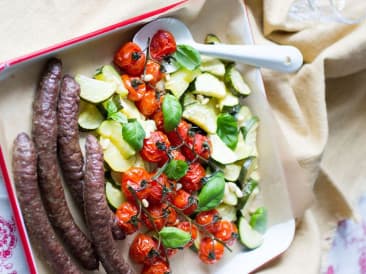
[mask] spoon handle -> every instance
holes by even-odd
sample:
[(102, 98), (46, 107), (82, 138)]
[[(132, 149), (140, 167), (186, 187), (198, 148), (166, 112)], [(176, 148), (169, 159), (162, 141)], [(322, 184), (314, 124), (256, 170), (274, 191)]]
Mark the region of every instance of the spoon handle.
[(303, 58), (301, 52), (296, 48), (292, 46), (266, 45), (234, 45), (220, 44), (210, 45), (195, 43), (193, 46), (202, 54), (233, 61), (240, 62), (259, 67), (262, 67), (283, 72), (294, 72), (299, 69), (303, 62)]

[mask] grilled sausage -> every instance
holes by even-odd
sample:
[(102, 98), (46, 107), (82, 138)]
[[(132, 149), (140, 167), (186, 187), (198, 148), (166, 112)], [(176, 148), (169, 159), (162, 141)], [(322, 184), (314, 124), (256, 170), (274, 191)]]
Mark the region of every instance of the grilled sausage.
[(118, 224), (118, 220), (112, 210), (109, 210), (110, 214), (110, 225), (112, 233), (113, 236), (115, 240), (121, 240), (125, 239), (126, 235), (125, 233)]
[(29, 136), (24, 133), (20, 133), (14, 141), (12, 162), (15, 185), (18, 193), (18, 197), (27, 229), (34, 245), (44, 257), (46, 262), (54, 272), (51, 273), (64, 274), (66, 273), (71, 274), (81, 273), (58, 240), (54, 231), (49, 221), (41, 199), (37, 179), (37, 160), (34, 145)]
[(61, 62), (56, 59), (51, 59), (47, 64), (41, 79), (39, 87), (33, 105), (33, 119), (32, 136), (35, 144), (38, 161), (38, 174), (41, 193), (44, 199), (46, 209), (52, 225), (60, 232), (73, 255), (77, 258), (86, 269), (96, 269), (99, 265), (91, 243), (75, 223), (69, 210), (66, 201), (63, 187), (58, 169), (57, 160), (57, 122), (56, 111), (60, 79), (61, 77)]
[(62, 170), (65, 183), (67, 184), (72, 195), (79, 208), (83, 211), (83, 198), (82, 194), (83, 180), (83, 171), (84, 161), (79, 142), (79, 133), (77, 120), (77, 116), (79, 111), (80, 96), (80, 88), (77, 82), (70, 75), (65, 75), (62, 80), (57, 110), (58, 136), (57, 142), (58, 146), (58, 153), (60, 164)]
[[(62, 80), (61, 85), (57, 111), (58, 133), (58, 153), (60, 164), (63, 174), (64, 179), (69, 188), (73, 198), (82, 212), (84, 212), (83, 199), (83, 181), (84, 173), (83, 171), (84, 161), (79, 142), (79, 133), (77, 119), (79, 110), (80, 96), (80, 88), (77, 82), (70, 75), (65, 75)], [(110, 223), (114, 239), (121, 240), (125, 238), (125, 234), (118, 225), (118, 224), (114, 215), (111, 210), (110, 215)]]
[(110, 220), (109, 210), (105, 195), (104, 188), (105, 183), (104, 178), (103, 155), (102, 150), (96, 138), (89, 134), (86, 139), (86, 162), (84, 184), (84, 199), (86, 219), (93, 243), (95, 246), (100, 259), (107, 273), (112, 274), (130, 274), (134, 272), (132, 270), (118, 251), (112, 235), (109, 222)]

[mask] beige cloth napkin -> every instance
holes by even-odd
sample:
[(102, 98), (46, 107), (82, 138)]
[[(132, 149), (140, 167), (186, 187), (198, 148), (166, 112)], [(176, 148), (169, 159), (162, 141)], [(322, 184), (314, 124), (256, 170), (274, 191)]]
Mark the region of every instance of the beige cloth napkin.
[[(362, 181), (366, 174), (365, 163), (362, 157), (366, 151), (363, 141), (366, 134), (365, 114), (366, 110), (363, 106), (366, 94), (363, 87), (366, 83), (366, 24), (349, 26), (334, 23), (309, 25), (302, 22), (289, 21), (287, 17), (288, 9), (293, 1), (289, 0), (279, 2), (268, 0), (247, 0), (247, 4), (256, 42), (265, 43), (272, 41), (276, 43), (296, 45), (302, 52), (306, 63), (299, 72), (293, 75), (286, 75), (263, 70), (263, 74), (268, 98), (286, 138), (299, 162), (306, 172), (308, 183), (314, 185), (316, 200), (313, 207), (299, 221), (295, 239), (288, 251), (259, 271), (261, 273), (319, 273), (322, 257), (329, 246), (330, 233), (334, 230), (336, 221), (342, 218), (354, 216), (353, 203), (366, 185)], [(82, 1), (71, 0), (59, 1), (0, 1), (0, 29), (1, 41), (0, 60), (6, 60), (71, 38), (123, 20), (139, 13), (141, 6), (116, 0), (101, 1), (91, 0), (87, 5)], [(144, 12), (178, 1), (171, 0), (144, 0)]]
[[(261, 44), (271, 42), (294, 45), (299, 48), (303, 54), (305, 63), (299, 72), (293, 75), (282, 75), (274, 72), (263, 70), (263, 74), (267, 95), (270, 103), (290, 145), (302, 167), (306, 170), (310, 182), (313, 182), (316, 199), (313, 207), (307, 211), (303, 219), (298, 225), (295, 240), (288, 251), (282, 256), (265, 267), (260, 273), (319, 273), (324, 262), (337, 221), (343, 218), (357, 217), (357, 213), (354, 209), (355, 202), (366, 189), (365, 178), (366, 172), (365, 165), (366, 109), (364, 105), (366, 101), (366, 22), (358, 25), (348, 25), (332, 22), (308, 22), (304, 20), (290, 20), (288, 16), (289, 8), (294, 1), (288, 0), (279, 2), (268, 0), (247, 0), (249, 11), (256, 41)], [(364, 1), (353, 1), (365, 15), (366, 7)]]

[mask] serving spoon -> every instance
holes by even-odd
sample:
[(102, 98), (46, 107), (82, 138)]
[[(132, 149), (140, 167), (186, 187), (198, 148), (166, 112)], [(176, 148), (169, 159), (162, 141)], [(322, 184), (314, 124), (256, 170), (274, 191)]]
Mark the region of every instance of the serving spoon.
[[(142, 48), (145, 48), (148, 40), (150, 38), (159, 30), (165, 30), (171, 32), (175, 38), (177, 44), (181, 44), (190, 45), (202, 54), (227, 60), (240, 62), (258, 67), (262, 67), (274, 70), (288, 73), (297, 71), (303, 63), (303, 58), (301, 52), (296, 48), (292, 46), (268, 45), (251, 45), (207, 44), (203, 44), (195, 42), (192, 35), (186, 25), (178, 19), (168, 17), (155, 20), (142, 27), (134, 36), (133, 41)], [(165, 68), (171, 71), (174, 69), (172, 68)]]

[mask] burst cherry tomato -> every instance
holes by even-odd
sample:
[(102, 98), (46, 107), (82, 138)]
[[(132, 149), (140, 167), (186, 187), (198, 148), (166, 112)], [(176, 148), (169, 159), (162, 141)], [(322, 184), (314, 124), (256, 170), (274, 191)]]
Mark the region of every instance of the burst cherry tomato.
[(119, 225), (126, 234), (131, 234), (135, 232), (139, 229), (140, 225), (140, 223), (138, 219), (137, 220), (138, 211), (137, 207), (133, 204), (129, 202), (123, 202), (119, 207), (116, 212), (116, 216), (118, 220)]
[(216, 229), (215, 225), (220, 219), (218, 211), (215, 209), (211, 209), (213, 210), (204, 211), (200, 212), (195, 218), (196, 222), (200, 225), (202, 226), (208, 231), (212, 233), (214, 233)]
[(164, 131), (164, 127), (163, 112), (162, 113), (161, 109), (159, 109), (154, 113), (153, 118), (154, 122), (155, 121), (156, 126), (159, 131)]
[(219, 220), (215, 225), (215, 234), (214, 232), (215, 237), (222, 241), (227, 243), (231, 245), (232, 244), (234, 243), (237, 238), (238, 234), (238, 232), (237, 228), (235, 224), (227, 220)]
[(138, 101), (142, 99), (146, 91), (146, 86), (145, 84), (140, 78), (136, 77), (131, 77), (126, 74), (123, 74), (121, 77), (124, 84), (128, 91), (128, 99), (132, 101)]
[[(211, 142), (208, 138), (208, 137), (198, 133), (196, 133), (193, 138), (189, 138), (186, 142), (190, 148), (189, 148), (185, 146), (182, 147), (182, 152), (188, 160), (193, 161), (191, 160), (195, 159), (196, 155), (197, 154), (202, 157), (202, 158), (207, 159), (209, 158), (212, 150), (212, 146)], [(193, 148), (194, 152), (192, 150)]]
[(134, 196), (129, 189), (130, 186), (135, 192), (138, 199), (141, 200), (147, 198), (148, 194), (148, 186), (147, 184), (151, 177), (149, 173), (143, 168), (139, 167), (132, 167), (127, 170), (127, 171), (123, 173), (121, 183), (123, 192), (128, 201), (135, 202), (135, 198)]
[(177, 146), (181, 144), (184, 140), (185, 141), (187, 142), (189, 138), (189, 131), (191, 127), (191, 124), (190, 124), (184, 120), (182, 120), (178, 125), (176, 129), (176, 130), (169, 132), (167, 135), (170, 141), (173, 146)]
[(150, 54), (152, 58), (158, 61), (160, 61), (166, 56), (173, 54), (176, 50), (176, 44), (175, 40), (173, 36), (170, 32), (162, 30), (158, 30), (154, 35), (151, 40), (150, 45)]
[(154, 251), (158, 252), (157, 249), (157, 244), (154, 240), (154, 239), (147, 235), (140, 233), (138, 234), (137, 234), (130, 246), (129, 253), (129, 255), (132, 261), (138, 264), (142, 264), (147, 262), (151, 262), (152, 263), (155, 256)]
[[(161, 230), (164, 226), (169, 225), (174, 225), (177, 219), (177, 214), (175, 210), (165, 204), (159, 204), (157, 205), (150, 205), (147, 209), (150, 215), (150, 217), (145, 213), (142, 214), (142, 219), (145, 224), (149, 229), (154, 230)], [(153, 222), (149, 219), (152, 218)]]
[(193, 224), (187, 221), (182, 221), (184, 222), (180, 222), (175, 226), (178, 228), (182, 229), (182, 230), (187, 232), (191, 234), (191, 241), (185, 246), (187, 247), (191, 246), (193, 243), (193, 242), (197, 237), (198, 233), (198, 229), (197, 229), (196, 225)]
[(171, 184), (168, 179), (166, 175), (163, 173), (155, 180), (151, 182), (150, 181), (149, 190), (149, 194), (147, 198), (148, 202), (153, 204), (157, 204), (162, 203), (162, 202), (167, 200), (171, 200), (172, 195), (174, 190), (175, 190), (175, 184)]
[(137, 103), (136, 101), (136, 106), (137, 106), (140, 112), (146, 116), (150, 116), (156, 112), (160, 105), (159, 103), (159, 99), (157, 96), (156, 92), (153, 90), (149, 90), (145, 92), (142, 97)]
[(171, 202), (178, 208), (182, 210), (186, 215), (190, 215), (194, 212), (197, 207), (197, 201), (195, 197), (189, 194), (189, 193), (182, 189), (179, 189)]
[(171, 273), (170, 270), (170, 269), (167, 263), (161, 260), (157, 260), (157, 261), (150, 265), (144, 265), (141, 274), (167, 274)]
[(140, 153), (143, 159), (150, 162), (157, 163), (162, 161), (166, 161), (168, 160), (168, 156), (166, 150), (170, 147), (170, 143), (167, 137), (163, 132), (159, 131), (156, 131), (151, 133), (149, 137), (144, 139), (144, 142), (143, 147)]
[(149, 80), (150, 81), (146, 81), (154, 85), (163, 78), (163, 74), (161, 70), (161, 65), (157, 62), (151, 61), (153, 60), (148, 60), (146, 65), (145, 74), (148, 78), (151, 77), (153, 78), (147, 80)]
[(187, 172), (184, 177), (181, 178), (180, 181), (182, 183), (183, 189), (190, 193), (197, 191), (202, 187), (201, 179), (205, 176), (205, 170), (202, 165), (198, 162), (194, 162), (189, 165), (189, 168)]
[(210, 238), (211, 237), (206, 237), (201, 240), (198, 253), (199, 257), (201, 261), (207, 264), (211, 264), (215, 263), (222, 258), (222, 257), (224, 253), (224, 246), (220, 243), (215, 240)]
[(114, 58), (114, 62), (125, 72), (133, 76), (137, 76), (141, 75), (144, 69), (146, 58), (145, 54), (142, 51), (140, 47), (136, 44), (132, 42), (128, 42), (121, 47), (115, 55)]
[(171, 154), (172, 159), (176, 160), (180, 160), (184, 161), (186, 160), (183, 154), (178, 150), (173, 150), (172, 149)]

